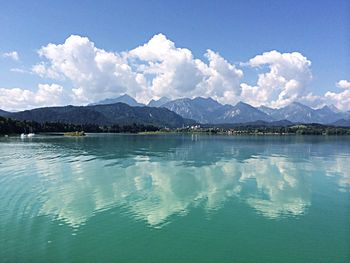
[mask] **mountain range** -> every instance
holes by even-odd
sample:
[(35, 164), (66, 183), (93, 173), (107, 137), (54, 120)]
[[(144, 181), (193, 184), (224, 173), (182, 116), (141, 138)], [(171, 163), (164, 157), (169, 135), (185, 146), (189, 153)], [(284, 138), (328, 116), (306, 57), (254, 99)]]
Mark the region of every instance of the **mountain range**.
[(276, 109), (263, 106), (255, 107), (243, 102), (239, 102), (235, 105), (222, 104), (211, 98), (196, 97), (192, 99), (186, 98), (171, 100), (169, 98), (163, 97), (158, 100), (152, 100), (146, 105), (138, 102), (130, 96), (126, 94), (112, 99), (107, 99), (85, 106), (73, 106), (40, 108), (27, 111), (17, 112), (7, 112), (0, 109), (0, 116), (13, 118), (21, 120), (31, 120), (39, 122), (65, 122), (75, 124), (91, 123), (101, 125), (126, 124), (136, 123), (143, 124), (150, 124), (158, 126), (177, 127), (181, 127), (185, 125), (197, 123), (206, 124), (217, 124), (270, 123), (274, 126), (274, 123), (312, 123), (329, 124), (339, 126), (350, 126), (350, 112), (342, 112), (333, 105), (327, 106), (317, 109), (313, 109), (301, 103), (294, 102), (284, 107)]
[(248, 104), (241, 102), (237, 103), (235, 106), (229, 105), (223, 105), (212, 99), (208, 98), (196, 97), (198, 98), (190, 99), (187, 98), (183, 99), (179, 99), (168, 102), (160, 106), (175, 112), (183, 117), (193, 119), (201, 123), (210, 123), (214, 124), (221, 123), (240, 123), (256, 121), (260, 120), (269, 122), (274, 120), (265, 113), (255, 108)]
[(48, 107), (22, 111), (18, 112), (0, 112), (0, 116), (7, 117), (19, 120), (27, 120), (41, 123), (48, 122), (57, 122), (73, 124), (95, 124), (103, 126), (120, 125), (129, 125), (135, 123), (137, 124), (152, 125), (160, 127), (170, 127), (172, 128), (185, 126), (195, 124), (195, 121), (186, 119), (175, 113), (165, 108), (159, 108), (143, 106), (144, 107), (133, 107), (124, 103), (120, 103), (98, 105), (78, 106)]
[[(329, 124), (346, 117), (346, 113), (340, 112), (339, 110), (336, 112), (332, 110), (329, 106), (325, 106), (319, 109), (313, 109), (307, 106), (297, 102), (294, 102), (284, 107), (279, 109), (274, 109), (263, 106), (259, 107), (260, 110), (264, 112), (270, 116), (275, 120), (286, 119), (293, 122), (302, 123), (314, 123)], [(332, 107), (335, 108), (335, 106)]]
[(179, 99), (168, 102), (160, 106), (173, 111), (186, 118), (192, 119), (201, 123), (210, 123), (214, 124), (223, 123), (244, 123), (260, 121), (271, 122), (285, 120), (295, 123), (309, 123), (332, 124), (340, 120), (350, 120), (350, 112), (342, 112), (333, 105), (324, 107), (319, 109), (313, 109), (303, 104), (296, 102), (294, 102), (284, 107), (276, 109), (263, 106), (257, 108), (243, 102), (239, 102), (235, 105), (223, 105), (216, 101), (210, 98), (204, 98), (198, 97), (193, 99)]

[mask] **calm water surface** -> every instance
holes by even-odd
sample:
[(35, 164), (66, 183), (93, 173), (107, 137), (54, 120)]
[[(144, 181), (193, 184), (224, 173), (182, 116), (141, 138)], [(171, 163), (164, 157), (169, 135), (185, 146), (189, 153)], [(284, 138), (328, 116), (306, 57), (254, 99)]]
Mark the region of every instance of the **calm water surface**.
[(350, 262), (350, 137), (245, 137), (178, 135), (92, 135), (82, 138), (74, 138), (47, 136), (37, 136), (32, 139), (0, 138), (0, 262), (225, 262)]

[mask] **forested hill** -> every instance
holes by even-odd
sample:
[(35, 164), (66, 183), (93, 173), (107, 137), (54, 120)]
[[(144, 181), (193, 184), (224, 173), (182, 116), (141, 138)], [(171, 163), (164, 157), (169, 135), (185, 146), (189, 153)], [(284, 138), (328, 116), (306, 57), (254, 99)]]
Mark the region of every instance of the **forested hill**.
[(94, 124), (70, 124), (58, 122), (59, 123), (44, 122), (46, 123), (40, 123), (32, 121), (25, 121), (15, 120), (10, 118), (0, 117), (0, 135), (6, 135), (26, 133), (32, 132), (36, 133), (49, 132), (69, 132), (74, 131), (97, 132), (110, 132), (117, 133), (121, 132), (126, 133), (135, 133), (149, 131), (156, 131), (160, 128), (150, 125), (137, 124), (123, 125), (101, 126)]
[(11, 114), (11, 113), (0, 109), (0, 115), (1, 117), (5, 117)]
[(194, 124), (194, 121), (182, 118), (181, 116), (165, 108), (141, 107), (133, 107), (123, 103), (114, 103), (116, 104), (84, 106), (75, 106), (53, 107), (40, 108), (18, 112), (10, 113), (7, 117), (18, 120), (34, 121), (40, 123), (50, 122), (53, 123), (62, 123), (79, 125), (86, 124), (90, 124), (102, 126), (123, 125), (121, 126), (134, 124), (151, 125), (159, 127), (167, 127), (174, 128)]

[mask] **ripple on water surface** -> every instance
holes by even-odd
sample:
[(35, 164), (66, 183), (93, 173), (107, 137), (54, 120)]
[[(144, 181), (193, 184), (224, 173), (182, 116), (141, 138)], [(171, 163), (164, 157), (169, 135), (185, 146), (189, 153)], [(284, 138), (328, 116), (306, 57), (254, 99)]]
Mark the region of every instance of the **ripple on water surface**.
[[(278, 257), (290, 262), (317, 262), (331, 258), (333, 262), (346, 262), (349, 258), (350, 230), (349, 226), (350, 146), (348, 138), (273, 138), (204, 136), (144, 136), (90, 135), (85, 138), (41, 137), (26, 141), (15, 139), (0, 139), (0, 257), (10, 262), (33, 261), (39, 257), (64, 262), (72, 258), (78, 261), (94, 261), (94, 250), (104, 259), (117, 259), (125, 261), (173, 262), (185, 255), (193, 262), (232, 262), (233, 258), (241, 261), (254, 262), (258, 258), (267, 262), (274, 261)], [(303, 251), (291, 258), (285, 247)], [(265, 253), (274, 247), (274, 253)], [(260, 246), (252, 245), (261, 241)]]

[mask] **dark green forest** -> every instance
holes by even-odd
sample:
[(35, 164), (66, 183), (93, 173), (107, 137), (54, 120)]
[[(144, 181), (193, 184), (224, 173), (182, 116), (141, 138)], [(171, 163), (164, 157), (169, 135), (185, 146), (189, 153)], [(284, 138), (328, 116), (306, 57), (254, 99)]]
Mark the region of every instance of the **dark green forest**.
[(326, 125), (316, 124), (306, 124), (298, 125), (292, 124), (294, 125), (282, 126), (268, 126), (246, 125), (238, 125), (234, 127), (211, 127), (192, 129), (177, 129), (178, 132), (184, 132), (189, 131), (201, 133), (221, 134), (240, 135), (257, 135), (261, 134), (280, 135), (287, 135), (291, 134), (300, 135), (350, 135), (350, 127), (338, 127)]
[(309, 135), (350, 135), (350, 128), (344, 128), (324, 125), (316, 124), (308, 124), (306, 125), (295, 125), (283, 127), (244, 127), (238, 127), (233, 130), (237, 133), (250, 134), (286, 134)]
[(33, 132), (33, 133), (56, 132), (68, 132), (75, 131), (94, 132), (99, 133), (103, 132), (120, 133), (136, 133), (141, 132), (156, 131), (160, 129), (156, 127), (151, 125), (136, 124), (136, 123), (129, 125), (123, 125), (101, 126), (94, 124), (83, 124), (79, 125), (56, 122), (55, 123), (49, 122), (40, 123), (32, 121), (22, 121), (16, 120), (9, 118), (0, 117), (0, 135), (6, 135), (17, 134)]
[(159, 131), (166, 132), (192, 132), (218, 134), (247, 134), (267, 134), (284, 135), (288, 134), (307, 135), (350, 135), (350, 128), (330, 126), (318, 124), (313, 124), (281, 126), (263, 126), (245, 125), (228, 128), (220, 127), (209, 128), (211, 127), (192, 129), (190, 128), (164, 129), (151, 125), (138, 124), (134, 123), (129, 125), (121, 125), (101, 126), (94, 124), (71, 124), (59, 122), (48, 122), (40, 123), (32, 121), (22, 121), (9, 118), (0, 117), (0, 135), (7, 135), (33, 132), (34, 133), (57, 132), (64, 132), (81, 131), (93, 133), (128, 133), (151, 132)]

